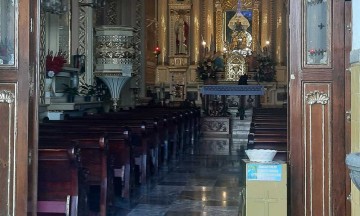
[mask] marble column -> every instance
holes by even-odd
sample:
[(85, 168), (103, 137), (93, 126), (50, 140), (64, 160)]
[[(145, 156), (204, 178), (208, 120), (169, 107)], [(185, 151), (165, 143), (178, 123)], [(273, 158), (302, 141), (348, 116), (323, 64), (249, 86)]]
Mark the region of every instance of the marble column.
[(191, 64), (196, 64), (200, 59), (201, 40), (200, 33), (201, 35), (200, 26), (200, 19), (201, 21), (200, 13), (201, 15), (200, 6), (201, 0), (193, 0), (192, 5), (192, 18), (191, 23), (192, 21), (191, 28), (192, 37), (191, 54)]
[(168, 17), (168, 10), (167, 12), (168, 4), (168, 0), (158, 0), (158, 38), (159, 44), (158, 44), (161, 50), (159, 57), (158, 61), (159, 60), (158, 64), (161, 65), (165, 65), (163, 64), (167, 61), (166, 57), (168, 54), (167, 38), (167, 34), (168, 28), (167, 29)]
[(275, 0), (274, 3), (275, 4), (274, 11), (274, 17), (275, 23), (274, 21), (275, 27), (274, 29), (275, 33), (275, 43), (273, 47), (273, 53), (274, 59), (277, 65), (285, 65), (286, 63), (286, 12), (284, 0)]
[(212, 47), (212, 45), (215, 50), (215, 40), (214, 21), (214, 0), (208, 0), (204, 1), (204, 13), (205, 18), (204, 27), (204, 32), (203, 39), (205, 40), (207, 48), (210, 50)]

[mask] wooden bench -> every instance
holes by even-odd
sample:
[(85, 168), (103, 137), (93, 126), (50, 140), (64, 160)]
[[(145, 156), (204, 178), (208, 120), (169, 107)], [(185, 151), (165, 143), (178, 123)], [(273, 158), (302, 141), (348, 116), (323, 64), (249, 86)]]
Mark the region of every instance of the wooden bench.
[[(129, 167), (131, 163), (131, 154), (132, 152), (130, 143), (128, 136), (123, 134), (124, 133), (118, 132), (113, 134), (109, 133), (104, 133), (102, 130), (96, 131), (87, 130), (82, 127), (70, 127), (71, 130), (67, 131), (58, 125), (57, 127), (53, 127), (48, 129), (42, 129), (39, 136), (39, 143), (40, 147), (45, 146), (54, 146), (58, 143), (67, 142), (70, 140), (74, 140), (87, 138), (98, 139), (98, 137), (106, 135), (106, 141), (112, 143), (107, 147), (111, 149), (108, 154), (108, 167), (116, 167), (116, 169), (123, 169), (122, 173), (126, 176), (121, 176), (122, 180), (129, 179), (133, 173), (129, 173), (133, 165)], [(131, 185), (130, 186), (130, 182), (123, 182), (124, 187), (122, 193), (125, 198), (128, 198)], [(111, 160), (111, 158), (121, 158), (121, 160), (116, 160), (116, 162), (122, 161), (119, 163), (111, 163), (115, 160)], [(61, 135), (54, 136), (55, 131), (61, 131)], [(81, 147), (85, 148), (88, 146), (83, 146)]]
[(85, 182), (81, 182), (79, 175), (81, 172), (79, 165), (80, 160), (80, 156), (75, 148), (60, 148), (56, 149), (39, 149), (38, 154), (38, 190), (37, 215), (57, 215), (61, 214), (72, 215), (87, 215), (87, 205), (85, 201), (86, 194), (81, 192), (81, 187), (86, 187)]
[[(176, 141), (178, 136), (176, 132), (176, 127), (171, 127), (167, 119), (158, 120), (153, 118), (149, 118), (131, 119), (125, 119), (119, 118), (119, 115), (112, 115), (112, 117), (107, 116), (106, 118), (103, 116), (92, 116), (88, 118), (80, 118), (68, 120), (60, 121), (50, 121), (44, 124), (51, 124), (53, 123), (58, 124), (69, 125), (69, 127), (76, 127), (76, 125), (89, 125), (94, 124), (103, 128), (106, 127), (131, 127), (132, 130), (134, 125), (137, 126), (141, 124), (145, 124), (147, 129), (157, 133), (159, 144), (154, 148), (158, 148), (161, 150), (161, 154), (163, 154), (163, 161), (165, 165), (169, 161), (170, 155), (173, 156), (174, 152), (177, 148), (172, 147), (172, 145), (179, 145)], [(48, 125), (43, 127), (52, 127)], [(160, 147), (162, 148), (162, 150), (159, 148)], [(156, 128), (156, 130), (153, 129)], [(173, 128), (175, 129), (171, 130)]]
[(48, 123), (44, 124), (40, 127), (42, 132), (40, 134), (40, 138), (44, 132), (49, 133), (54, 130), (60, 130), (72, 139), (80, 136), (85, 137), (92, 134), (106, 133), (109, 139), (119, 138), (123, 138), (123, 133), (129, 130), (130, 131), (129, 136), (130, 136), (129, 140), (130, 146), (132, 150), (132, 155), (136, 160), (137, 164), (140, 168), (141, 176), (139, 180), (140, 183), (146, 183), (151, 168), (155, 171), (157, 170), (158, 158), (158, 147), (156, 141), (152, 140), (153, 136), (149, 136), (146, 134), (155, 134), (146, 131), (151, 130), (144, 127), (126, 127), (115, 125), (108, 124), (105, 122), (100, 123), (102, 124), (92, 122), (92, 126), (87, 126), (87, 122), (77, 122), (62, 121), (55, 123)]
[[(82, 182), (87, 182), (82, 184), (88, 186), (96, 185), (100, 187), (100, 193), (99, 204), (95, 211), (99, 210), (101, 215), (106, 215), (108, 203), (113, 199), (109, 196), (107, 188), (110, 182), (108, 182), (107, 155), (107, 140), (103, 137), (83, 139), (77, 139), (72, 141), (64, 136), (58, 136), (60, 137), (53, 136), (52, 139), (46, 140), (39, 137), (39, 152), (43, 149), (48, 149), (52, 148), (55, 150), (62, 148), (66, 146), (72, 147), (76, 147), (80, 149), (80, 154), (81, 160), (80, 167), (83, 174), (83, 178)], [(90, 200), (89, 192), (87, 187), (86, 191), (88, 199), (85, 200)], [(45, 173), (39, 169), (39, 174), (43, 175)], [(63, 185), (63, 181), (59, 182), (59, 186)], [(93, 205), (89, 205), (89, 207), (97, 207)]]

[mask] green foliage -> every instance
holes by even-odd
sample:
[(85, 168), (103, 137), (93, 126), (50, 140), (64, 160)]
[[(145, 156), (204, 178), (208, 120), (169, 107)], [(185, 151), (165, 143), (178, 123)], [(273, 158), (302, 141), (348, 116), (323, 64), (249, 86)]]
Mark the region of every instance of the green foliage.
[(275, 62), (268, 56), (258, 56), (257, 58), (258, 66), (257, 73), (254, 78), (256, 81), (260, 82), (264, 81), (268, 82), (275, 81), (275, 73), (276, 75), (275, 66)]
[(206, 80), (210, 78), (212, 79), (216, 79), (216, 71), (215, 71), (213, 62), (210, 58), (208, 59), (207, 59), (202, 62), (200, 62), (197, 68), (197, 72), (199, 79), (204, 80)]
[(66, 84), (62, 84), (66, 87), (64, 89), (64, 93), (68, 93), (66, 94), (74, 96), (76, 95), (79, 95), (79, 92), (77, 87), (70, 87), (70, 86)]
[(91, 85), (91, 84), (84, 83), (84, 84), (80, 86), (80, 94), (87, 96), (96, 96), (97, 90), (96, 86), (95, 85)]

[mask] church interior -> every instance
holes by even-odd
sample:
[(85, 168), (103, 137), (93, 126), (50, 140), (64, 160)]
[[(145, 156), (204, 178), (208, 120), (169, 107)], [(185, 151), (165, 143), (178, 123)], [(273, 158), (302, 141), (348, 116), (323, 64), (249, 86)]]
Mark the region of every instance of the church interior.
[(72, 216), (155, 215), (297, 216), (310, 215), (323, 216), (338, 215), (343, 216), (360, 215), (360, 155), (359, 151), (360, 105), (360, 23), (357, 18), (360, 7), (360, 1), (341, 0), (59, 0), (0, 0), (0, 215), (68, 215)]
[[(280, 162), (275, 166), (286, 167), (287, 153), (287, 120), (286, 5), (284, 1), (233, 0), (211, 1), (172, 0), (130, 1), (105, 1), (70, 3), (61, 11), (53, 11), (43, 2), (41, 17), (40, 65), (45, 72), (41, 79), (41, 102), (39, 106), (39, 159), (38, 200), (45, 201), (58, 192), (51, 180), (60, 174), (50, 171), (57, 167), (71, 165), (51, 162), (51, 157), (63, 157), (64, 152), (49, 153), (49, 149), (62, 149), (67, 139), (77, 143), (71, 153), (78, 165), (69, 170), (73, 179), (86, 178), (78, 181), (76, 202), (70, 199), (78, 208), (79, 214), (90, 215), (245, 215), (246, 194), (244, 190), (246, 149), (266, 149), (272, 154), (277, 151), (275, 159)], [(280, 174), (284, 186), (277, 188), (284, 192), (278, 195), (280, 210), (272, 210), (271, 215), (287, 215), (286, 170)], [(266, 200), (263, 209), (252, 211), (248, 206), (247, 215), (254, 215), (266, 209)], [(88, 156), (98, 161), (99, 165), (91, 165)], [(66, 137), (54, 135), (57, 130), (61, 131)], [(73, 173), (80, 167), (84, 170), (77, 175)], [(89, 150), (89, 146), (99, 149), (93, 152)], [(100, 143), (95, 139), (101, 135)], [(69, 181), (67, 187), (73, 187)]]
[[(77, 101), (82, 101), (81, 95), (90, 95), (106, 103), (92, 105), (96, 108), (107, 105), (113, 109), (133, 107), (137, 104), (156, 103), (179, 105), (183, 102), (189, 101), (201, 106), (200, 88), (205, 84), (237, 85), (240, 76), (246, 74), (250, 85), (264, 85), (265, 93), (259, 98), (263, 107), (286, 107), (287, 93), (286, 48), (286, 4), (282, 1), (262, 3), (261, 1), (215, 1), (194, 3), (190, 1), (147, 1), (141, 4), (112, 1), (99, 8), (84, 3), (71, 5), (71, 9), (80, 13), (65, 13), (60, 15), (44, 11), (41, 21), (41, 66), (44, 71), (49, 70), (47, 59), (57, 55), (65, 56), (66, 63), (59, 75), (57, 71), (55, 79), (43, 74), (41, 86), (41, 104), (49, 105), (45, 111), (56, 111), (43, 115), (51, 119), (60, 119), (58, 103), (66, 102), (64, 95), (65, 85), (78, 87), (80, 96), (76, 96)], [(118, 34), (123, 40), (111, 41), (108, 37)], [(122, 77), (117, 80), (111, 79), (117, 73)], [(92, 21), (87, 17), (88, 9), (92, 14)], [(108, 87), (110, 85), (116, 86), (116, 90)], [(127, 3), (130, 7), (122, 7)], [(94, 90), (89, 93), (87, 88)]]

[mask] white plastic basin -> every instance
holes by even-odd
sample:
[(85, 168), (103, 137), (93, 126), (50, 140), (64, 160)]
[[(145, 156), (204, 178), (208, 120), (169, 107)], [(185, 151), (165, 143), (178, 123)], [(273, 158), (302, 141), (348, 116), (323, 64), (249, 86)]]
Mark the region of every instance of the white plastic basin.
[(249, 150), (245, 150), (245, 152), (249, 158), (250, 161), (259, 162), (271, 162), (275, 156), (277, 152), (276, 150), (262, 149), (251, 149)]

